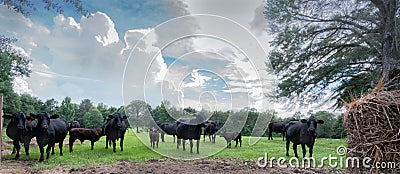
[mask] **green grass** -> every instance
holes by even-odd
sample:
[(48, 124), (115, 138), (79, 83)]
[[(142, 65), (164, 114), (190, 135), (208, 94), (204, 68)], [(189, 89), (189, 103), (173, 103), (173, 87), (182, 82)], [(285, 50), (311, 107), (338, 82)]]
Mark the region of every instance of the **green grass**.
[[(152, 159), (160, 158), (167, 156), (179, 159), (194, 159), (207, 157), (210, 158), (235, 158), (244, 161), (256, 161), (259, 157), (263, 157), (266, 152), (269, 158), (273, 157), (277, 159), (281, 157), (288, 159), (294, 156), (293, 151), (291, 146), (289, 152), (291, 156), (286, 157), (285, 143), (278, 137), (273, 140), (268, 140), (265, 136), (257, 143), (251, 147), (249, 144), (249, 137), (245, 136), (243, 138), (242, 147), (235, 148), (233, 143), (231, 149), (225, 149), (226, 141), (221, 137), (217, 136), (216, 143), (212, 145), (206, 136), (205, 143), (201, 138), (200, 147), (200, 154), (195, 154), (195, 148), (193, 149), (194, 153), (190, 155), (188, 141), (186, 151), (182, 151), (182, 146), (178, 150), (173, 142), (172, 136), (165, 135), (166, 142), (159, 142), (159, 148), (155, 149), (157, 152), (146, 146), (150, 144), (148, 133), (141, 133), (136, 136), (133, 132), (133, 130), (129, 130), (125, 136), (124, 147), (124, 151), (121, 152), (118, 144), (116, 153), (111, 152), (113, 148), (105, 149), (105, 137), (103, 137), (96, 143), (93, 151), (90, 150), (90, 141), (85, 141), (83, 145), (79, 144), (74, 144), (74, 152), (69, 154), (69, 147), (64, 146), (63, 151), (65, 156), (60, 156), (57, 144), (55, 150), (56, 155), (51, 155), (49, 159), (42, 163), (37, 162), (40, 155), (38, 147), (30, 149), (31, 157), (27, 158), (22, 147), (21, 152), (21, 159), (29, 161), (35, 169), (48, 169), (62, 166), (72, 168), (78, 168), (95, 165), (115, 163), (116, 161), (125, 160), (135, 162), (143, 162)], [(327, 157), (330, 155), (339, 157), (336, 152), (337, 147), (346, 144), (345, 140), (327, 139), (316, 139), (313, 155), (319, 165), (321, 157)], [(8, 159), (14, 158), (14, 154), (4, 156)], [(298, 146), (298, 152), (301, 157), (301, 146)], [(324, 161), (324, 165), (328, 165), (328, 161)], [(138, 139), (143, 139), (144, 144)], [(308, 157), (308, 149), (307, 154)]]

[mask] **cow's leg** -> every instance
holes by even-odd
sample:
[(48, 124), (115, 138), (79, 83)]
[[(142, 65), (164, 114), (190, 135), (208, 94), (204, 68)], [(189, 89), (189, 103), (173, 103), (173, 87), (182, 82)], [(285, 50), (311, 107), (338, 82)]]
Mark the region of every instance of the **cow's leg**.
[(304, 158), (306, 153), (306, 149), (305, 144), (301, 144), (302, 148), (303, 158)]
[(43, 162), (44, 160), (44, 147), (40, 147), (39, 145), (40, 153), (40, 155), (39, 162)]
[(185, 139), (183, 139), (182, 143), (183, 147), (183, 151), (185, 151)]
[(181, 139), (177, 139), (177, 148), (178, 150), (181, 143)]
[(236, 142), (235, 147), (236, 148), (238, 144), (238, 143), (238, 139), (234, 141)]
[(212, 141), (211, 136), (213, 135), (209, 134), (209, 139), (211, 143)]
[(113, 148), (113, 151), (115, 154), (116, 150), (116, 140), (114, 139), (115, 140), (111, 140)]
[(242, 147), (242, 139), (240, 137), (239, 141), (240, 143), (240, 147)]
[(29, 151), (29, 141), (28, 143), (24, 143), (25, 152), (27, 157), (29, 157), (30, 156)]
[(273, 140), (272, 135), (272, 130), (269, 130), (268, 135), (268, 140)]
[(106, 136), (106, 147), (104, 148), (108, 149), (109, 138), (110, 137)]
[(71, 138), (69, 140), (69, 149), (70, 153), (73, 152), (73, 144), (75, 140)]
[(54, 148), (54, 143), (50, 143), (47, 145), (46, 152), (46, 160), (49, 159), (50, 153), (50, 152), (52, 149), (53, 146)]
[(94, 150), (94, 141), (91, 141), (91, 150)]
[(285, 132), (283, 130), (282, 135), (283, 141), (285, 141)]
[(175, 144), (175, 135), (173, 135), (174, 142)]
[(309, 155), (311, 159), (313, 152), (313, 145), (310, 145), (309, 148)]
[(190, 153), (192, 154), (193, 153), (192, 149), (193, 147), (193, 143), (192, 139), (189, 140), (190, 144)]
[[(63, 150), (62, 152), (63, 145), (63, 141), (60, 141), (59, 144), (60, 156), (63, 156)], [(53, 145), (53, 149), (54, 151), (54, 147)]]
[(16, 149), (14, 145), (13, 147), (12, 154), (15, 154), (16, 153)]
[(293, 150), (295, 154), (295, 157), (298, 158), (297, 150), (297, 146), (298, 144), (293, 143)]
[(50, 154), (54, 155), (55, 154), (54, 149), (55, 144), (54, 144), (51, 150), (52, 150), (52, 153)]
[(289, 156), (289, 150), (290, 142), (287, 138), (286, 143), (286, 156)]
[(164, 135), (165, 135), (162, 131), (161, 136), (161, 138), (162, 142), (166, 142), (164, 140)]
[(16, 160), (20, 159), (20, 145), (18, 140), (14, 140), (13, 143), (14, 147), (16, 151), (15, 161)]
[(197, 148), (196, 154), (199, 154), (199, 146), (200, 140), (197, 140), (196, 145), (196, 150)]
[(124, 137), (125, 136), (121, 137), (120, 144), (121, 151), (123, 151), (123, 147)]

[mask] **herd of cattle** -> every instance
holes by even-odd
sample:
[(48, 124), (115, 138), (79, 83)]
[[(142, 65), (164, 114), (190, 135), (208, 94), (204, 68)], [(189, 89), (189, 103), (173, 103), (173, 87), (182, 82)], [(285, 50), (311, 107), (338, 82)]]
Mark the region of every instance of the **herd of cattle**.
[[(14, 146), (13, 153), (16, 153), (15, 159), (20, 159), (20, 141), (24, 146), (26, 154), (29, 157), (29, 145), (32, 138), (36, 136), (37, 144), (40, 150), (40, 162), (44, 161), (44, 147), (47, 146), (46, 151), (46, 159), (48, 159), (51, 150), (53, 155), (55, 143), (59, 143), (60, 156), (64, 155), (62, 149), (64, 140), (69, 132), (69, 151), (73, 153), (73, 144), (77, 139), (82, 142), (86, 140), (91, 141), (91, 150), (93, 150), (95, 142), (99, 140), (102, 136), (106, 136), (106, 149), (112, 145), (113, 147), (113, 152), (116, 152), (116, 141), (120, 141), (121, 152), (123, 149), (124, 136), (127, 129), (124, 119), (128, 118), (118, 113), (108, 116), (102, 128), (92, 129), (84, 128), (80, 128), (79, 122), (74, 121), (67, 124), (59, 115), (50, 115), (45, 112), (37, 114), (30, 114), (27, 116), (22, 111), (11, 115), (7, 114), (2, 117), (6, 119), (10, 120), (5, 133), (11, 138)], [(176, 122), (161, 123), (157, 126), (160, 128), (150, 128), (149, 132), (150, 144), (152, 148), (158, 147), (158, 143), (161, 135), (161, 140), (163, 143), (165, 134), (173, 136), (175, 144), (175, 135), (177, 138), (176, 142), (178, 150), (181, 143), (185, 152), (185, 141), (189, 139), (190, 149), (190, 153), (193, 153), (193, 140), (197, 140), (196, 145), (196, 153), (199, 154), (199, 145), (202, 132), (204, 133), (203, 140), (205, 140), (207, 134), (211, 142), (215, 143), (216, 135), (219, 135), (225, 139), (227, 143), (227, 148), (231, 148), (231, 142), (236, 140), (236, 148), (239, 142), (242, 147), (242, 139), (241, 132), (229, 132), (218, 129), (219, 125), (216, 121), (206, 120), (206, 116), (203, 113), (195, 114), (193, 119), (181, 119)], [(289, 147), (291, 141), (296, 158), (297, 156), (297, 145), (301, 144), (304, 159), (306, 152), (305, 145), (309, 146), (309, 154), (311, 158), (316, 135), (317, 124), (322, 124), (325, 122), (317, 119), (312, 115), (308, 119), (285, 121), (287, 122), (275, 122), (271, 121), (268, 125), (269, 132), (268, 139), (272, 139), (272, 132), (282, 133), (284, 139), (286, 136), (286, 155), (289, 156)]]

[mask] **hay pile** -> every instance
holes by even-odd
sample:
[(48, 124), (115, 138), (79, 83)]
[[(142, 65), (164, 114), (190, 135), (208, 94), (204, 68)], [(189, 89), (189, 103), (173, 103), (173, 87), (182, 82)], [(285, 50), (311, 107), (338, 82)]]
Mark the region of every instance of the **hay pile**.
[[(360, 161), (360, 168), (348, 166), (348, 172), (357, 172), (400, 173), (400, 90), (386, 91), (381, 79), (381, 82), (372, 91), (372, 92), (357, 100), (354, 100), (350, 103), (344, 103), (347, 111), (344, 117), (343, 123), (348, 132), (347, 135), (347, 142), (348, 146), (347, 153), (347, 157), (357, 157)], [(373, 164), (389, 166), (389, 162), (396, 163), (396, 169), (389, 169), (365, 168), (362, 163), (364, 158), (367, 157), (371, 158), (371, 160), (368, 164), (372, 166)]]

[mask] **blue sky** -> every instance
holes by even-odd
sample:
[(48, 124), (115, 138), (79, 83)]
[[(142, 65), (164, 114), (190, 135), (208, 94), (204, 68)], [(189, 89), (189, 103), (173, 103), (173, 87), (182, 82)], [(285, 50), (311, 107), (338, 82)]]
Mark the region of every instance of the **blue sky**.
[[(266, 29), (267, 24), (263, 14), (265, 1), (261, 0), (248, 1), (236, 0), (202, 0), (160, 0), (156, 1), (138, 0), (111, 0), (105, 1), (85, 0), (82, 5), (93, 14), (88, 18), (76, 13), (72, 7), (65, 7), (62, 16), (53, 11), (42, 10), (40, 6), (27, 18), (0, 5), (0, 33), (18, 39), (15, 48), (21, 51), (32, 59), (32, 72), (31, 77), (15, 80), (14, 89), (19, 93), (29, 93), (43, 100), (54, 98), (60, 102), (67, 96), (71, 97), (75, 103), (80, 103), (82, 99), (91, 99), (95, 104), (102, 103), (112, 106), (120, 106), (136, 99), (144, 100), (154, 106), (159, 105), (162, 100), (168, 100), (177, 107), (186, 107), (221, 110), (238, 110), (248, 106), (259, 110), (278, 109), (274, 104), (266, 102), (264, 93), (272, 91), (274, 76), (266, 69), (269, 36)], [(313, 109), (313, 105), (307, 105), (304, 109), (294, 105), (290, 112)], [(287, 105), (280, 105), (284, 111)]]

